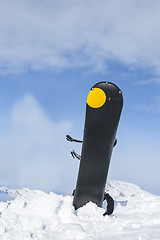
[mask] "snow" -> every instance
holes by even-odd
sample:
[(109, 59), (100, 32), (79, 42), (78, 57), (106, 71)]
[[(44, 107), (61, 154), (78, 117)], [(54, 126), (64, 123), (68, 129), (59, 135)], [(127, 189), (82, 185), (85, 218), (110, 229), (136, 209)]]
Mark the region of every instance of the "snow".
[(73, 197), (70, 195), (59, 195), (52, 192), (48, 194), (41, 191), (25, 189), (19, 190), (14, 190), (6, 188), (0, 188), (0, 240), (82, 240), (118, 240), (122, 239), (129, 240), (160, 240), (160, 196), (156, 196), (142, 190), (137, 186), (133, 184), (119, 181), (107, 181), (106, 190), (115, 200), (115, 209), (113, 214), (109, 216), (103, 216), (105, 209), (97, 207), (94, 203), (90, 202), (81, 208), (75, 211), (72, 205)]

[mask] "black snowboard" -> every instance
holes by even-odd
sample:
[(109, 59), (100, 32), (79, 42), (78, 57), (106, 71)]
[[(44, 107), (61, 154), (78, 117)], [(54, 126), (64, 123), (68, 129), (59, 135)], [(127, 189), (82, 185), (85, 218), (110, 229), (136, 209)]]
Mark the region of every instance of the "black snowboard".
[(104, 198), (104, 194), (106, 181), (112, 152), (116, 137), (116, 134), (119, 121), (123, 104), (123, 98), (121, 90), (114, 84), (109, 82), (99, 82), (92, 87), (90, 91), (87, 99), (86, 108), (86, 114), (84, 132), (80, 164), (76, 188), (74, 193), (74, 197), (73, 204), (76, 210), (90, 201), (94, 202), (101, 208)]

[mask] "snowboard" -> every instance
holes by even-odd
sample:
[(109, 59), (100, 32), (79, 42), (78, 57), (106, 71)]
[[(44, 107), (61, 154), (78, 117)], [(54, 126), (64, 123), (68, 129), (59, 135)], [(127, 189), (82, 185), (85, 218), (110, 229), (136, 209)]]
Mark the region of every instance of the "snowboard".
[(114, 84), (110, 82), (103, 81), (96, 84), (92, 87), (88, 95), (86, 105), (86, 110), (84, 131), (80, 163), (79, 170), (76, 187), (74, 193), (73, 206), (77, 209), (81, 207), (90, 201), (97, 204), (101, 208), (105, 197), (105, 186), (112, 152), (114, 144), (115, 144), (116, 134), (123, 104), (123, 98), (121, 90)]

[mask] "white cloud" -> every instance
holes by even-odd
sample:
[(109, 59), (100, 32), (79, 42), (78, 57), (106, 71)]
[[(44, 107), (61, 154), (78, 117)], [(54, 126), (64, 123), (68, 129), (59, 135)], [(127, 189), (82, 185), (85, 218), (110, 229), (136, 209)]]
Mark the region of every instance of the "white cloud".
[(52, 121), (43, 110), (33, 96), (29, 95), (14, 104), (14, 105), (10, 115), (10, 119), (7, 129), (3, 129), (3, 124), (0, 125), (1, 134), (0, 141), (0, 160), (1, 164), (0, 173), (0, 185), (4, 185), (16, 188), (28, 187), (33, 188), (46, 190), (65, 191), (72, 190), (71, 187), (75, 185), (77, 171), (75, 167), (75, 172), (70, 173), (73, 163), (70, 158), (68, 146), (65, 140), (65, 136), (71, 128), (71, 124), (69, 121), (55, 122)]
[(147, 103), (132, 106), (133, 109), (137, 111), (152, 113), (160, 114), (160, 96), (155, 96), (150, 99), (150, 103), (146, 104)]
[(160, 83), (160, 77), (158, 77), (160, 76), (151, 78), (147, 79), (149, 78), (139, 80), (134, 82), (135, 85), (139, 85), (142, 86), (155, 83), (155, 84), (159, 85)]
[(107, 61), (115, 59), (120, 61), (125, 64), (138, 67), (153, 67), (159, 75), (160, 70), (160, 48), (159, 44), (160, 40), (159, 24), (160, 16), (160, 2), (157, 0), (154, 1), (150, 0), (143, 1), (137, 0), (105, 0), (99, 1), (93, 0), (83, 1), (68, 0), (70, 1), (34, 0), (6, 0), (4, 1), (0, 0), (0, 65), (1, 73), (15, 72), (33, 70), (46, 70), (50, 69), (57, 71), (73, 67), (91, 67), (96, 71), (104, 71), (107, 67)]

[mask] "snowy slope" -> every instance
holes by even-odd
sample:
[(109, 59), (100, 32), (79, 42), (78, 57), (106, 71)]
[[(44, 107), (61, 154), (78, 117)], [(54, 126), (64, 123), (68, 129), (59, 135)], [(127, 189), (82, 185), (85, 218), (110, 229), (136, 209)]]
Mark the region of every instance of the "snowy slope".
[[(0, 199), (4, 200), (0, 202), (0, 240), (71, 240), (75, 239), (96, 240), (118, 240), (122, 239), (129, 240), (140, 240), (144, 239), (151, 240), (160, 240), (160, 196), (153, 195), (142, 190), (135, 185), (128, 183), (117, 181), (108, 181), (107, 184), (106, 189), (115, 200), (115, 210), (113, 215), (103, 217), (104, 209), (99, 208), (94, 204), (90, 202), (85, 206), (76, 211), (74, 209), (72, 205), (73, 199), (71, 195), (62, 196), (52, 192), (49, 194), (39, 191), (32, 191), (28, 189), (18, 190), (12, 190), (4, 188), (0, 188)], [(9, 201), (4, 201), (7, 197)]]

